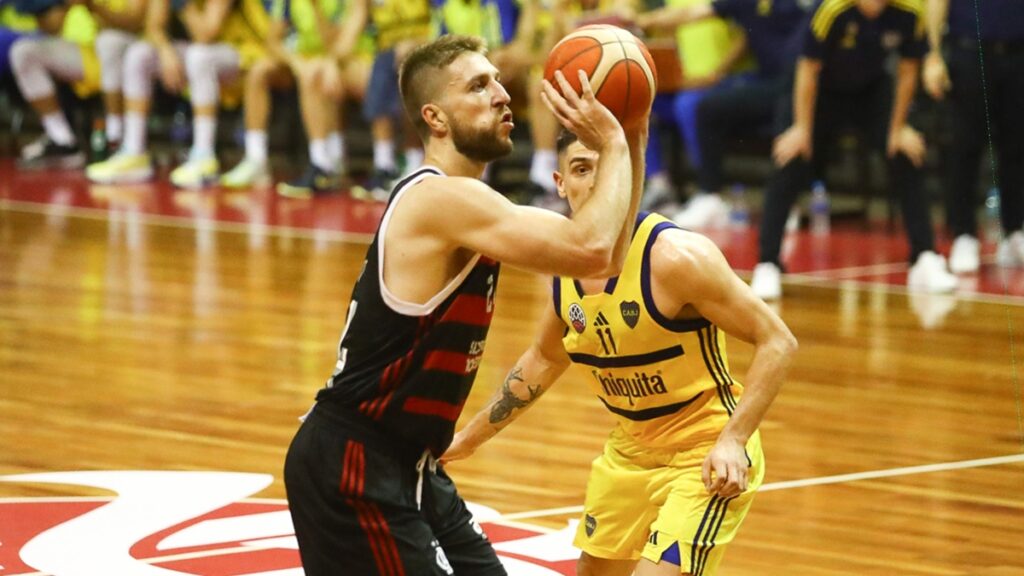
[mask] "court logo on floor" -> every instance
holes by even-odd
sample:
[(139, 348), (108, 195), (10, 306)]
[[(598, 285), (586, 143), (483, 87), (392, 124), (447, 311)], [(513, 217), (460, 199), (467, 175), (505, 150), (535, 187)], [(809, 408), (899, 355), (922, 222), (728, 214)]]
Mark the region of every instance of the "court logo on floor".
[[(303, 576), (290, 516), (285, 501), (248, 498), (271, 485), (271, 475), (223, 472), (91, 471), (0, 476), (0, 483), (73, 485), (94, 488), (89, 492), (104, 496), (0, 498), (0, 576), (78, 576), (97, 573), (124, 576), (219, 576), (224, 574), (259, 576)], [(553, 576), (574, 574), (578, 551), (571, 547), (569, 529), (551, 533), (520, 524), (508, 525), (500, 522), (496, 510), (469, 505), (498, 552), (510, 576)]]

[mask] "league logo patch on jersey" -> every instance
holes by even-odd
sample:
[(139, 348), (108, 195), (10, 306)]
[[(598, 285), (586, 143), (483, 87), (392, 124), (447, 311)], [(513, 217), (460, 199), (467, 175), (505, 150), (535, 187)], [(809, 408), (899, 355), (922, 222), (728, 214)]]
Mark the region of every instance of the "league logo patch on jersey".
[(637, 325), (640, 313), (640, 307), (638, 303), (634, 301), (622, 301), (620, 304), (620, 311), (624, 322), (632, 329)]
[(586, 514), (585, 519), (585, 531), (588, 537), (592, 537), (595, 530), (597, 526), (597, 522), (595, 518), (589, 514)]
[(889, 50), (893, 50), (899, 47), (902, 43), (902, 34), (898, 31), (887, 31), (882, 35), (881, 42), (884, 49)]
[(577, 303), (572, 303), (569, 308), (569, 319), (573, 328), (575, 329), (577, 333), (582, 333), (586, 327), (586, 319), (585, 314), (581, 306)]

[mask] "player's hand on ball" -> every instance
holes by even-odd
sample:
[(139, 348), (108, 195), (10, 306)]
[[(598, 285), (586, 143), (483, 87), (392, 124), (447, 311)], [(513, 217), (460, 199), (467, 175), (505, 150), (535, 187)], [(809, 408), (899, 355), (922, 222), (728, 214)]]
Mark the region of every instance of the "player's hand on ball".
[(703, 462), (702, 471), (702, 479), (709, 493), (726, 498), (737, 496), (748, 488), (750, 462), (747, 456), (744, 445), (738, 442), (722, 438), (717, 442)]
[(581, 93), (577, 94), (559, 70), (554, 73), (555, 80), (559, 85), (560, 91), (545, 79), (543, 83), (542, 99), (563, 126), (577, 135), (579, 142), (590, 150), (600, 151), (613, 141), (624, 138), (624, 134), (620, 123), (608, 109), (597, 100), (585, 72), (578, 71), (581, 84)]

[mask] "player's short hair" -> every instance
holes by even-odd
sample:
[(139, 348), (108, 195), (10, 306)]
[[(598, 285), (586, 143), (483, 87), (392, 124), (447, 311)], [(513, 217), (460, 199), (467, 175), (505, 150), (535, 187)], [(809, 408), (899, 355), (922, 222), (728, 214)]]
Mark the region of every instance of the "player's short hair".
[(556, 141), (556, 151), (558, 156), (562, 155), (572, 143), (577, 142), (578, 138), (576, 134), (566, 129), (562, 129), (559, 134)]
[(432, 101), (438, 97), (440, 84), (436, 81), (441, 71), (464, 53), (473, 52), (486, 55), (486, 46), (484, 41), (478, 37), (455, 35), (445, 35), (412, 51), (402, 64), (399, 77), (399, 84), (404, 108), (417, 132), (425, 142), (429, 137), (430, 131), (420, 112), (423, 105)]

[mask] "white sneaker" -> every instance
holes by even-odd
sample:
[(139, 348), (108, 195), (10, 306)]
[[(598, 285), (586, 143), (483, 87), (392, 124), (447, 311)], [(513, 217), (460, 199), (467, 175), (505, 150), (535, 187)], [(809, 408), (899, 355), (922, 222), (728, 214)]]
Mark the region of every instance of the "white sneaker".
[(932, 251), (925, 251), (918, 258), (909, 271), (907, 278), (907, 286), (911, 290), (933, 293), (952, 292), (957, 285), (957, 278), (947, 270), (946, 259)]
[(646, 180), (644, 193), (640, 205), (640, 209), (644, 211), (656, 211), (661, 210), (674, 201), (676, 194), (667, 176), (663, 174), (657, 174)]
[(235, 189), (242, 188), (247, 188), (253, 186), (265, 186), (271, 184), (271, 175), (266, 162), (257, 161), (247, 158), (243, 158), (233, 169), (221, 176), (220, 182), (222, 186)]
[(673, 219), (677, 224), (684, 228), (719, 228), (727, 226), (729, 222), (729, 207), (719, 194), (698, 194), (691, 199), (682, 210), (676, 213)]
[(949, 263), (949, 267), (950, 271), (956, 274), (971, 273), (978, 272), (980, 265), (980, 244), (978, 239), (970, 235), (964, 234), (957, 237), (954, 241), (950, 252)]
[(1024, 232), (1017, 230), (999, 242), (996, 255), (997, 264), (1002, 267), (1009, 267), (1014, 268), (1024, 266)]
[(781, 270), (776, 264), (769, 262), (761, 262), (754, 267), (751, 283), (751, 288), (755, 295), (764, 300), (776, 300), (780, 298), (782, 293), (781, 282)]

